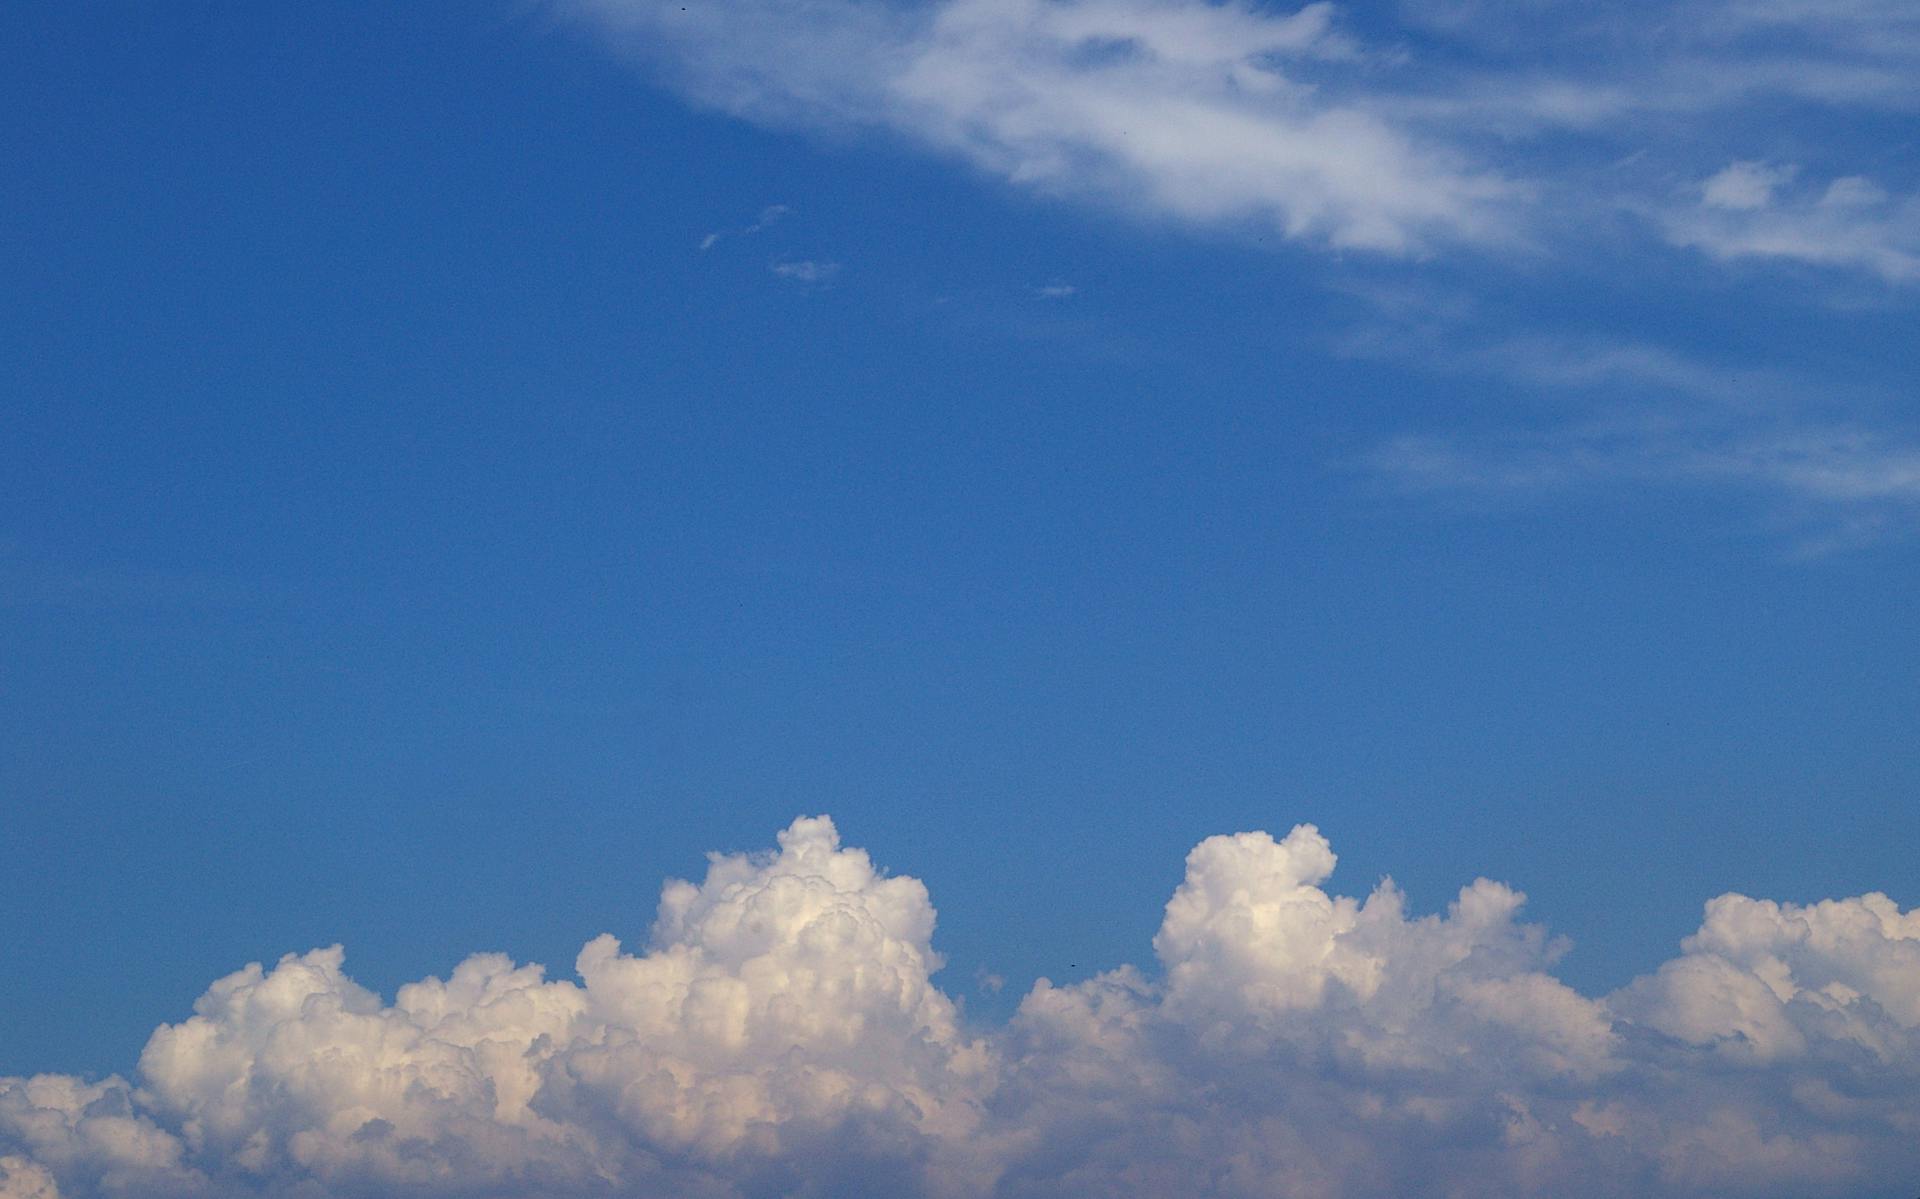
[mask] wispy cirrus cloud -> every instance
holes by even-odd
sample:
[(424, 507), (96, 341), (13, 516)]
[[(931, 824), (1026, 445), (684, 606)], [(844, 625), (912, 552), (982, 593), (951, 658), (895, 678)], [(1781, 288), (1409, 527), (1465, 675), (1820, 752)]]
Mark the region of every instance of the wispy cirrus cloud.
[(696, 101), (766, 123), (881, 129), (971, 163), (1023, 187), (1185, 221), (1262, 223), (1301, 240), (1406, 254), (1444, 241), (1501, 239), (1511, 232), (1500, 214), (1520, 189), (1440, 139), (1421, 136), (1328, 86), (1323, 74), (1371, 70), (1351, 39), (1335, 29), (1331, 5), (1316, 2), (1294, 12), (1168, 0), (948, 0), (928, 7), (770, 0), (687, 7), (650, 0), (573, 0), (564, 7), (603, 28)]
[[(1454, 95), (1473, 112), (1471, 81), (1494, 85), (1477, 111), (1488, 112), (1531, 96), (1548, 102), (1536, 106), (1536, 123), (1590, 125), (1594, 116), (1615, 118), (1724, 111), (1771, 97), (1902, 113), (1920, 107), (1910, 70), (1920, 58), (1920, 15), (1899, 0), (1624, 0), (1604, 5), (1576, 5), (1554, 0), (1402, 0), (1396, 9), (1407, 26), (1469, 56), (1467, 61), (1433, 71), (1423, 91)], [(1668, 125), (1665, 135), (1684, 137), (1687, 131)]]
[(1593, 420), (1534, 432), (1510, 431), (1476, 436), (1408, 433), (1389, 440), (1369, 455), (1370, 466), (1406, 485), (1425, 489), (1480, 492), (1559, 490), (1604, 483), (1733, 484), (1765, 491), (1778, 498), (1825, 506), (1829, 517), (1859, 529), (1874, 528), (1888, 534), (1909, 532), (1920, 519), (1920, 436), (1897, 440), (1884, 433), (1846, 424), (1787, 424), (1764, 430), (1648, 416), (1638, 419)]
[(823, 284), (832, 280), (841, 271), (841, 263), (821, 260), (797, 260), (777, 259), (768, 266), (771, 273), (781, 278), (804, 284)]
[[(1795, 282), (1768, 295), (1818, 294), (1808, 278), (1899, 297), (1920, 278), (1920, 176), (1888, 140), (1888, 120), (1920, 109), (1920, 7), (1881, 0), (1694, 0), (1578, 6), (1555, 0), (1406, 0), (1385, 17), (1317, 2), (1290, 9), (1197, 0), (942, 0), (925, 6), (856, 0), (766, 0), (688, 7), (653, 0), (567, 0), (561, 7), (624, 46), (690, 99), (770, 125), (873, 133), (967, 162), (1016, 186), (1197, 227), (1276, 227), (1300, 245), (1398, 258), (1411, 275), (1433, 254), (1502, 255), (1535, 262), (1603, 250), (1684, 259)], [(1503, 432), (1411, 428), (1375, 447), (1371, 468), (1418, 491), (1524, 491), (1628, 481), (1743, 488), (1824, 524), (1897, 533), (1915, 523), (1907, 470), (1920, 435), (1885, 396), (1863, 397), (1855, 382), (1719, 362), (1630, 331), (1567, 337), (1529, 327), (1525, 313), (1497, 331), (1423, 312), (1348, 332), (1350, 351), (1375, 335), (1387, 354), (1428, 372), (1475, 374), (1571, 401), (1556, 421), (1524, 421)], [(831, 264), (777, 259), (774, 272), (803, 282), (822, 283)]]
[[(1360, 455), (1359, 467), (1410, 496), (1526, 501), (1539, 496), (1603, 492), (1623, 487), (1701, 488), (1745, 493), (1782, 518), (1795, 546), (1813, 552), (1850, 548), (1920, 532), (1920, 426), (1902, 414), (1903, 404), (1871, 383), (1827, 381), (1782, 368), (1711, 360), (1652, 343), (1588, 335), (1497, 332), (1467, 306), (1428, 290), (1368, 292), (1378, 318), (1338, 341), (1343, 354), (1390, 360), (1430, 374), (1481, 381), (1510, 397), (1504, 420), (1479, 419), (1470, 428), (1443, 412), (1424, 428), (1411, 427), (1381, 439)], [(1761, 204), (1768, 180), (1732, 179), (1722, 195)]]
[(717, 230), (707, 233), (696, 245), (701, 252), (709, 251), (722, 241), (730, 237), (748, 237), (767, 231), (779, 223), (791, 213), (791, 208), (783, 203), (765, 206), (753, 222), (741, 228), (729, 230)]
[[(1364, 31), (1329, 2), (1284, 9), (1196, 0), (945, 0), (921, 7), (864, 0), (753, 0), (731, 5), (683, 6), (658, 0), (563, 0), (559, 7), (603, 31), (695, 101), (771, 125), (877, 131), (964, 161), (1025, 188), (1184, 223), (1270, 226), (1305, 244), (1415, 256), (1455, 245), (1510, 247), (1582, 238), (1596, 211), (1644, 212), (1675, 241), (1725, 258), (1773, 256), (1912, 281), (1912, 204), (1894, 200), (1878, 215), (1856, 181), (1876, 172), (1845, 114), (1920, 109), (1920, 18), (1910, 4), (1737, 0), (1582, 7), (1546, 0), (1405, 0), (1399, 28), (1371, 20)], [(1673, 176), (1701, 178), (1733, 161), (1761, 159), (1787, 130), (1805, 145), (1832, 145), (1819, 169), (1845, 186), (1795, 209), (1733, 222), (1673, 198)], [(1640, 172), (1607, 171), (1623, 154), (1647, 158)], [(1894, 177), (1879, 184), (1896, 194), (1920, 181)]]
[(1850, 175), (1796, 187), (1797, 166), (1744, 161), (1732, 163), (1700, 184), (1698, 204), (1670, 209), (1664, 218), (1668, 237), (1677, 245), (1692, 247), (1721, 260), (1769, 259), (1821, 266), (1857, 268), (1877, 275), (1891, 284), (1920, 280), (1920, 195), (1895, 198), (1869, 177)]

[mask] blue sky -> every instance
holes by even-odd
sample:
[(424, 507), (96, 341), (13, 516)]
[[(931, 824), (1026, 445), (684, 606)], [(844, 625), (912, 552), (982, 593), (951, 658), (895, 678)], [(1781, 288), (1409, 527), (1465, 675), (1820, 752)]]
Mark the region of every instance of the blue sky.
[[(241, 965), (341, 942), (351, 977), (381, 996), (487, 950), (567, 974), (582, 941), (607, 930), (643, 948), (664, 877), (700, 877), (707, 853), (759, 850), (797, 815), (824, 813), (880, 866), (924, 881), (938, 909), (936, 988), (983, 1030), (1008, 1024), (1039, 977), (1070, 986), (1129, 962), (1174, 969), (1154, 934), (1189, 849), (1212, 835), (1315, 824), (1341, 856), (1330, 889), (1361, 896), (1391, 875), (1413, 914), (1439, 912), (1478, 875), (1524, 889), (1527, 915), (1572, 943), (1553, 975), (1593, 998), (1661, 969), (1723, 892), (1798, 904), (1876, 892), (1916, 905), (1920, 379), (1920, 27), (1906, 4), (1870, 0), (1214, 6), (1191, 0), (474, 4), (248, 6), (29, 3), (2, 29), (0, 611), (0, 1074), (132, 1075), (148, 1035)], [(112, 1186), (26, 1147), (68, 1194)]]

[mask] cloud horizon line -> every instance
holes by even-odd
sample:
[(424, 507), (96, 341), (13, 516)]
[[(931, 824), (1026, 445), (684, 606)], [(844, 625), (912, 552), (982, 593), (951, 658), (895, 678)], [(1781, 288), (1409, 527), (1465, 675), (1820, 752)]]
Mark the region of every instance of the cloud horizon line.
[(1003, 1028), (979, 1028), (933, 980), (935, 908), (919, 879), (886, 873), (823, 816), (795, 819), (766, 853), (711, 854), (703, 881), (668, 880), (643, 953), (604, 933), (581, 949), (572, 980), (486, 952), (383, 998), (351, 980), (338, 945), (250, 965), (211, 984), (188, 1018), (155, 1029), (133, 1078), (0, 1077), (0, 1198), (673, 1195), (1160, 1196), (1176, 1181), (1200, 1195), (1375, 1196), (1407, 1192), (1459, 1195), (1867, 1195), (1920, 1167), (1920, 916), (1879, 893), (1802, 905), (1727, 894), (1708, 901), (1699, 930), (1661, 967), (1604, 996), (1586, 997), (1551, 974), (1567, 942), (1522, 919), (1523, 893), (1481, 877), (1438, 914), (1412, 915), (1391, 879), (1360, 900), (1324, 890), (1338, 858), (1315, 826), (1209, 837), (1194, 847), (1153, 942), (1157, 970), (1123, 965), (1071, 985), (1038, 979)]

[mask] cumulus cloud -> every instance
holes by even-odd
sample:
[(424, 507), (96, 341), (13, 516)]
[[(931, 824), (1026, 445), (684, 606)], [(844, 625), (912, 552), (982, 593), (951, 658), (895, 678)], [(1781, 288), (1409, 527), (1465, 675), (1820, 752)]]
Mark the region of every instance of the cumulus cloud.
[(58, 1189), (50, 1173), (44, 1168), (25, 1158), (17, 1156), (0, 1157), (0, 1199), (58, 1199)]
[[(183, 1164), (184, 1144), (178, 1135), (161, 1127), (138, 1106), (139, 1096), (124, 1080), (114, 1077), (95, 1083), (64, 1075), (42, 1075), (29, 1078), (0, 1078), (0, 1162), (6, 1166), (6, 1186), (23, 1188), (30, 1195), (38, 1188), (63, 1193), (145, 1194), (192, 1193), (206, 1180)], [(64, 1186), (54, 1189), (48, 1179), (58, 1179)]]
[(1019, 1065), (1048, 1079), (1033, 1107), (1045, 1117), (1081, 1119), (1100, 1094), (1138, 1097), (1074, 1147), (1071, 1163), (1032, 1193), (1158, 1193), (1138, 1179), (1205, 1179), (1201, 1193), (1227, 1195), (1557, 1194), (1576, 1195), (1873, 1193), (1867, 1174), (1915, 1159), (1907, 1111), (1920, 1070), (1913, 1037), (1911, 954), (1920, 948), (1920, 927), (1881, 895), (1799, 909), (1731, 896), (1716, 900), (1680, 958), (1614, 997), (1583, 998), (1545, 972), (1558, 947), (1518, 917), (1523, 897), (1486, 879), (1466, 887), (1444, 915), (1409, 919), (1390, 883), (1363, 902), (1331, 896), (1317, 886), (1334, 864), (1325, 839), (1303, 826), (1278, 843), (1261, 833), (1210, 839), (1195, 850), (1156, 944), (1166, 976), (1157, 987), (1126, 971), (1067, 990), (1035, 989), (1015, 1027), (1027, 1040)]
[[(280, 1195), (311, 1179), (330, 1192), (517, 1193), (732, 1194), (735, 1183), (762, 1175), (810, 1180), (808, 1160), (818, 1157), (821, 1185), (846, 1172), (939, 1171), (938, 1158), (965, 1145), (978, 1117), (976, 1093), (991, 1064), (984, 1049), (961, 1035), (952, 1002), (931, 984), (933, 909), (916, 879), (882, 877), (862, 851), (842, 849), (828, 820), (796, 820), (773, 855), (714, 857), (703, 883), (672, 882), (664, 890), (648, 953), (629, 956), (611, 935), (593, 939), (577, 958), (577, 984), (491, 954), (468, 958), (448, 977), (406, 985), (390, 1006), (346, 976), (339, 946), (286, 957), (270, 970), (254, 964), (213, 984), (188, 1020), (156, 1030), (141, 1058), (140, 1120), (161, 1143), (140, 1145), (128, 1187), (104, 1178), (104, 1193), (147, 1189), (151, 1171), (199, 1162), (216, 1190)], [(29, 1100), (51, 1089), (75, 1138), (97, 1131), (99, 1099), (59, 1092), (71, 1079), (27, 1082)], [(56, 1144), (34, 1156), (53, 1168), (79, 1155)], [(116, 1145), (137, 1139), (116, 1129)]]
[(1167, 977), (1162, 1007), (1204, 1037), (1230, 1042), (1250, 1032), (1261, 1045), (1277, 1034), (1305, 1039), (1318, 1055), (1349, 1059), (1360, 1069), (1429, 1067), (1471, 1053), (1489, 1035), (1551, 1073), (1585, 1074), (1602, 1069), (1612, 1037), (1602, 1010), (1543, 973), (1560, 950), (1537, 929), (1515, 922), (1525, 897), (1503, 885), (1482, 879), (1462, 891), (1446, 915), (1408, 920), (1401, 894), (1388, 882), (1363, 902), (1329, 895), (1320, 888), (1336, 862), (1328, 842), (1311, 826), (1300, 826), (1279, 843), (1263, 833), (1211, 838), (1188, 855), (1186, 878), (1170, 902), (1155, 947)]
[(484, 953), (384, 1000), (350, 980), (337, 946), (245, 968), (212, 985), (189, 1017), (153, 1033), (134, 1082), (50, 1076), (0, 1079), (0, 1198), (486, 1196), (1119, 1196), (1867, 1196), (1909, 1184), (1920, 1160), (1920, 917), (1879, 894), (1802, 906), (1729, 895), (1715, 900), (1677, 957), (1611, 996), (1584, 997), (1551, 974), (1564, 945), (1523, 918), (1524, 896), (1504, 884), (1475, 880), (1441, 914), (1413, 915), (1390, 880), (1360, 900), (1326, 890), (1337, 857), (1314, 827), (1209, 838), (1194, 849), (1154, 942), (1154, 968), (1120, 967), (1069, 987), (1039, 981), (1004, 1028), (974, 1030), (935, 983), (934, 908), (918, 880), (881, 871), (822, 817), (794, 821), (769, 854), (714, 855), (701, 882), (668, 882), (643, 953), (605, 935), (586, 944), (570, 980)]

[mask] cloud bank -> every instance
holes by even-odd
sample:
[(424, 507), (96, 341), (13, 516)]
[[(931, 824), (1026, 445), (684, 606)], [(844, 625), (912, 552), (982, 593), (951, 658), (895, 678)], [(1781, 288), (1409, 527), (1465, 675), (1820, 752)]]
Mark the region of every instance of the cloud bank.
[(155, 1030), (132, 1079), (0, 1078), (0, 1198), (112, 1197), (585, 1196), (1302, 1196), (1864, 1196), (1897, 1193), (1920, 1174), (1920, 916), (1877, 894), (1800, 906), (1730, 895), (1713, 900), (1678, 956), (1611, 996), (1583, 997), (1551, 973), (1564, 945), (1522, 918), (1523, 895), (1477, 879), (1442, 914), (1412, 915), (1390, 881), (1358, 900), (1325, 889), (1337, 859), (1314, 827), (1209, 838), (1194, 849), (1155, 940), (1156, 968), (1122, 967), (1072, 986), (1037, 983), (1005, 1028), (974, 1030), (935, 982), (934, 907), (917, 879), (883, 873), (823, 817), (794, 821), (769, 854), (712, 856), (703, 882), (669, 881), (643, 953), (601, 935), (580, 951), (573, 980), (485, 953), (383, 1000), (348, 978), (339, 946), (250, 966), (212, 984), (189, 1018)]

